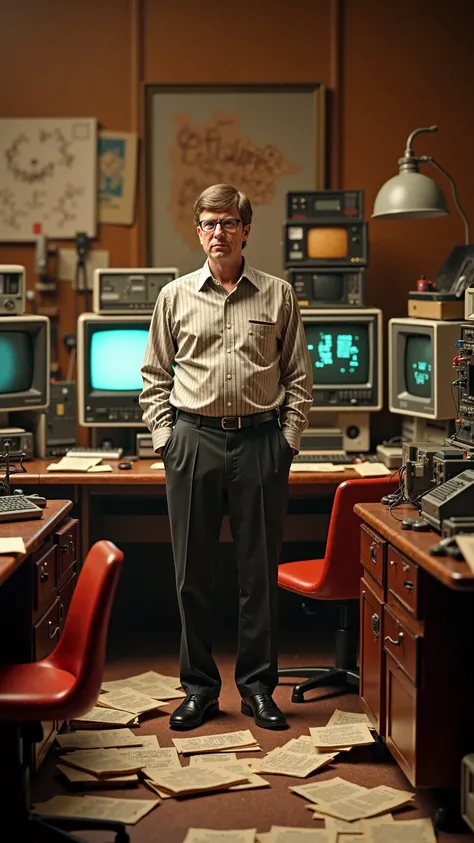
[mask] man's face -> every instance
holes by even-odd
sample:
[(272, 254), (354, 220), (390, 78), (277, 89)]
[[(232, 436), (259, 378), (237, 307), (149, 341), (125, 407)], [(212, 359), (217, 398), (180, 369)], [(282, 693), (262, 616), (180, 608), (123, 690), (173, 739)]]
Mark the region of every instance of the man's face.
[[(235, 206), (227, 210), (220, 212), (203, 210), (200, 215), (200, 225), (197, 229), (197, 233), (204, 251), (209, 259), (219, 262), (240, 258), (242, 251), (242, 245), (247, 239), (251, 228), (250, 224), (243, 226), (240, 220), (238, 208)], [(205, 231), (202, 227), (206, 220), (211, 221), (239, 220), (235, 231), (229, 230), (219, 224), (211, 231)]]

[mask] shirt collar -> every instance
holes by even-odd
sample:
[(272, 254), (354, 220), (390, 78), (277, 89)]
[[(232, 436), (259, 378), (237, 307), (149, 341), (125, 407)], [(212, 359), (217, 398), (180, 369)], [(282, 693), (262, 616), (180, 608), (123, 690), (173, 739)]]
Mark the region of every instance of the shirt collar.
[[(255, 270), (244, 259), (241, 278), (245, 277), (258, 291), (259, 288), (258, 279)], [(208, 260), (206, 260), (198, 275), (197, 284), (197, 290), (200, 291), (202, 290), (206, 281), (213, 277), (210, 270)]]

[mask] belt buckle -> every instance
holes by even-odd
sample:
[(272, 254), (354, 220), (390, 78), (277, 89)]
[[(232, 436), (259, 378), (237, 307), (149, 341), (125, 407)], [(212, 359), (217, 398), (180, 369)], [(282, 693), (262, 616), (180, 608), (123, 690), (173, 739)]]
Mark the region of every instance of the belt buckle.
[[(223, 417), (221, 420), (221, 426), (223, 430), (233, 430), (240, 429), (242, 425), (241, 424), (241, 417)], [(235, 422), (234, 426), (227, 426), (226, 422)]]

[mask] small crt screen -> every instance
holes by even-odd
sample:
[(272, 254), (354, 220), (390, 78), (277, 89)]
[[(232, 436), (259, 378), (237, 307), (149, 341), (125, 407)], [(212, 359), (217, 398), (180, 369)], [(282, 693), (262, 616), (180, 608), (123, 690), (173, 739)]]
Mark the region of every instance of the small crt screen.
[(415, 397), (430, 399), (432, 394), (432, 340), (430, 336), (419, 334), (406, 336), (404, 365), (405, 373), (405, 386), (406, 392)]
[(312, 297), (314, 301), (321, 302), (338, 303), (343, 299), (344, 289), (344, 282), (342, 274), (332, 274), (316, 273), (312, 275)]
[(309, 229), (307, 235), (307, 257), (314, 259), (345, 259), (348, 254), (348, 232), (346, 228), (341, 226), (329, 226), (327, 227), (317, 227)]
[(92, 334), (90, 344), (90, 381), (92, 390), (111, 391), (140, 391), (142, 387), (141, 368), (143, 363), (148, 336), (148, 330), (144, 328), (112, 328), (96, 331)]
[(19, 393), (29, 390), (32, 386), (34, 371), (34, 352), (32, 336), (26, 331), (2, 331), (0, 335), (0, 395), (10, 393)]
[(335, 323), (327, 323), (323, 325), (305, 325), (307, 344), (312, 363), (313, 373), (313, 382), (316, 387), (328, 385), (352, 387), (369, 383), (369, 328), (368, 324), (352, 323), (341, 324)]

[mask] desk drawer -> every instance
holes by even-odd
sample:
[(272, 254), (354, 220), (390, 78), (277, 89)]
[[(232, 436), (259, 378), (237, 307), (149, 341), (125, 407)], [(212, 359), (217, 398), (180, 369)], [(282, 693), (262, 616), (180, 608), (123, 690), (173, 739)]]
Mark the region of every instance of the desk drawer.
[(60, 635), (62, 634), (66, 618), (76, 584), (78, 574), (74, 573), (63, 588), (59, 591), (59, 617)]
[(34, 660), (37, 661), (43, 659), (53, 651), (59, 639), (60, 624), (59, 623), (59, 605), (60, 601), (58, 596), (47, 613), (34, 625)]
[(421, 670), (421, 652), (422, 636), (417, 635), (409, 630), (390, 610), (389, 606), (384, 605), (384, 648), (385, 652), (390, 654), (397, 664), (406, 674), (412, 681), (417, 688), (420, 684)]
[(57, 584), (56, 573), (56, 546), (53, 544), (50, 549), (35, 562), (34, 606), (36, 610), (48, 603), (54, 593)]
[(416, 564), (408, 560), (390, 545), (388, 545), (387, 552), (387, 598), (390, 602), (390, 597), (393, 596), (403, 604), (403, 606), (417, 618), (419, 617), (419, 569)]
[(384, 557), (386, 541), (376, 534), (371, 531), (366, 525), (361, 525), (361, 563), (371, 576), (383, 587), (384, 581)]
[(55, 542), (57, 546), (57, 570), (58, 586), (61, 587), (69, 578), (71, 573), (70, 568), (77, 560), (77, 527), (78, 523), (77, 519), (70, 519), (55, 532)]

